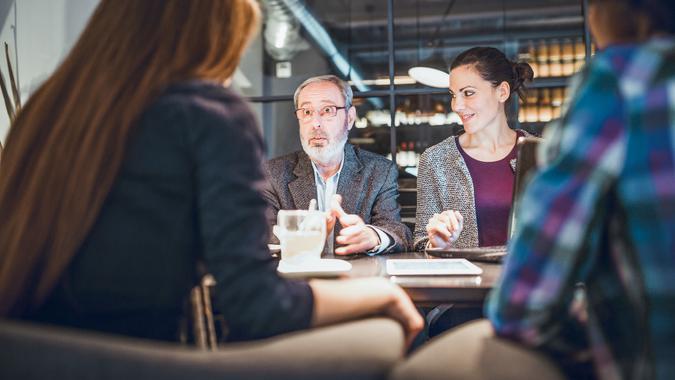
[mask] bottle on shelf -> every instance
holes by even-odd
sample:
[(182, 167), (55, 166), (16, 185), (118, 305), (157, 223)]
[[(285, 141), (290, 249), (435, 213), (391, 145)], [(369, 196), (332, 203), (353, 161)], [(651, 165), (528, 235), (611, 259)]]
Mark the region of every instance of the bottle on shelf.
[(574, 45), (574, 51), (575, 59), (574, 66), (574, 71), (577, 72), (585, 65), (585, 55), (586, 57), (585, 49), (585, 45), (582, 38), (576, 38)]
[(407, 159), (406, 158), (407, 164), (406, 166), (412, 167), (416, 167), (419, 159), (418, 158), (419, 155), (415, 152), (415, 142), (409, 140), (408, 144)]
[(564, 99), (564, 88), (559, 87), (552, 89), (551, 97), (552, 113), (552, 117), (555, 119), (561, 117), (561, 112), (562, 106)]
[(538, 122), (548, 122), (552, 120), (552, 116), (551, 97), (550, 89), (544, 88), (539, 91), (538, 108)]
[[(526, 122), (526, 115), (527, 107), (524, 101), (519, 101), (518, 118), (519, 123), (523, 123)], [(532, 91), (534, 90), (529, 90)]]
[(530, 89), (526, 100), (519, 103), (518, 121), (521, 123), (546, 123), (558, 118), (561, 116), (561, 109), (566, 90), (563, 86), (554, 88)]
[(407, 148), (407, 142), (401, 142), (399, 150), (397, 153), (396, 158), (397, 164), (399, 167), (403, 167), (407, 166), (407, 154), (406, 156)]
[(575, 70), (575, 56), (574, 45), (571, 39), (563, 39), (561, 46), (562, 76), (570, 76), (574, 74)]
[(561, 50), (561, 46), (559, 40), (555, 39), (551, 39), (548, 46), (549, 60), (549, 76), (554, 77), (558, 77), (562, 76)]
[(528, 45), (528, 52), (527, 57), (528, 57), (527, 61), (531, 67), (533, 71), (534, 75), (535, 78), (539, 76), (539, 71), (538, 58), (534, 42), (529, 40)]
[(417, 167), (419, 166), (420, 156), (421, 158), (421, 153), (417, 152), (415, 152), (415, 165), (413, 166)]
[(537, 102), (538, 96), (538, 90), (533, 89), (528, 93), (525, 108), (525, 122), (537, 122), (539, 117), (538, 114), (538, 106)]
[(549, 56), (549, 52), (548, 47), (545, 41), (541, 40), (538, 44), (536, 51), (537, 60), (539, 75), (541, 77), (549, 77), (550, 75)]

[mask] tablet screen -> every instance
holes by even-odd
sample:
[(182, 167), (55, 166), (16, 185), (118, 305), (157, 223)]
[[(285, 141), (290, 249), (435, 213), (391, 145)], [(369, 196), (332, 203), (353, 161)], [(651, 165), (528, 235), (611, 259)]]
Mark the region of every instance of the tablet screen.
[(388, 259), (387, 262), (387, 273), (390, 275), (477, 275), (482, 273), (481, 269), (465, 259)]

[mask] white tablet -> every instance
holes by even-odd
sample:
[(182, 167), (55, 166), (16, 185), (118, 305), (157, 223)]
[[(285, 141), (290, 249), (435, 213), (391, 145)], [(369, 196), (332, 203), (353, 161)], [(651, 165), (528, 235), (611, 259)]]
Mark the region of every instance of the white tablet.
[(386, 263), (387, 273), (390, 275), (478, 275), (482, 273), (482, 269), (465, 259), (389, 259)]

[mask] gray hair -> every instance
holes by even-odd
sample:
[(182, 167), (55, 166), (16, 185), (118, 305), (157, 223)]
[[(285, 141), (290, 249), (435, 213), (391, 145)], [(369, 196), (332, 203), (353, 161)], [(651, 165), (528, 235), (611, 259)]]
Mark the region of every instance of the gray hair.
[(298, 99), (300, 91), (309, 85), (315, 83), (324, 82), (328, 82), (334, 84), (341, 92), (346, 108), (350, 108), (352, 105), (353, 96), (353, 92), (349, 84), (338, 77), (334, 75), (323, 75), (309, 78), (299, 85), (295, 91), (294, 96), (294, 107), (297, 108), (298, 106)]

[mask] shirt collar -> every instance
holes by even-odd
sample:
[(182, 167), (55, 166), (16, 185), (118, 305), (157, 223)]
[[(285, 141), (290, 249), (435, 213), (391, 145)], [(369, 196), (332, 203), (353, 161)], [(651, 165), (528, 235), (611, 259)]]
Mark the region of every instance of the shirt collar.
[(321, 176), (319, 171), (317, 167), (314, 162), (310, 159), (311, 164), (314, 172), (315, 178), (315, 180), (321, 183), (324, 183), (331, 180), (332, 179), (337, 179), (339, 176), (342, 170), (344, 162), (345, 157), (344, 153), (343, 156), (341, 160), (340, 166), (337, 172), (330, 177), (329, 177), (327, 181), (324, 181), (323, 177)]

